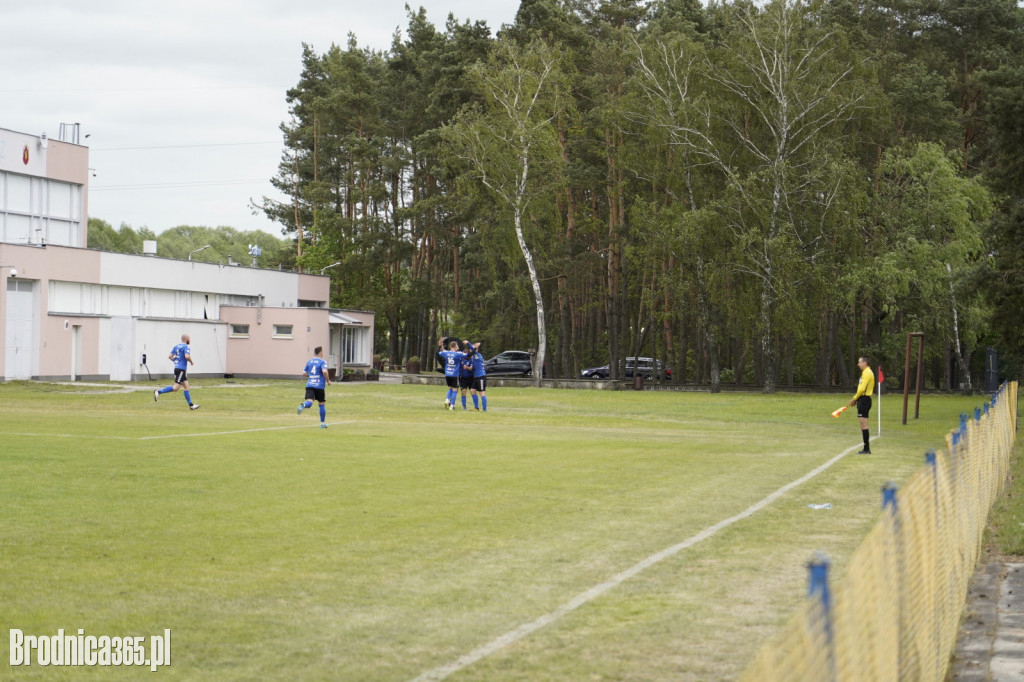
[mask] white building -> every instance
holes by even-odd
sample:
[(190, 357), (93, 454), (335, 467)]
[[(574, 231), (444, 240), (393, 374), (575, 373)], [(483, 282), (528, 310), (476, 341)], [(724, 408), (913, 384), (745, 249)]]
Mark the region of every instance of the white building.
[(0, 377), (7, 379), (106, 379), (123, 381), (171, 374), (168, 352), (184, 332), (191, 336), (194, 365), (190, 376), (296, 377), (318, 344), (324, 346), (329, 366), (339, 374), (343, 367), (368, 368), (372, 363), (374, 316), (373, 312), (328, 309), (330, 279), (326, 276), (160, 258), (155, 255), (125, 255), (87, 249), (88, 149), (78, 144), (0, 129), (0, 336), (5, 350), (0, 357)]

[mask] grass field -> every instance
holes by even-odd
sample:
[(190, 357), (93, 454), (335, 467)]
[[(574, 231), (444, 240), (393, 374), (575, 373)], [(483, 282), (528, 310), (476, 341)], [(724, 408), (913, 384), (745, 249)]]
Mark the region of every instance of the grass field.
[[(775, 395), (491, 389), (487, 413), (442, 410), (444, 388), (376, 383), (337, 383), (328, 389), (328, 430), (318, 429), (316, 408), (297, 416), (301, 382), (193, 382), (193, 397), (203, 408), (189, 413), (179, 393), (153, 403), (150, 384), (125, 392), (109, 387), (14, 383), (0, 385), (0, 615), (4, 679), (136, 679), (149, 668), (9, 667), (9, 629), (45, 636), (58, 632), (147, 637), (171, 630), (173, 657), (161, 680), (411, 680), (470, 656), (450, 677), (461, 680), (718, 680), (738, 675), (759, 644), (787, 619), (805, 591), (805, 562), (820, 548), (832, 558), (835, 577), (879, 513), (882, 484), (902, 481), (982, 397), (923, 396), (920, 419), (900, 426), (901, 396), (884, 397), (882, 432), (869, 457), (849, 454), (756, 512), (683, 549), (678, 546), (860, 444), (852, 409), (837, 420), (828, 415), (850, 395)], [(661, 560), (639, 563), (675, 546)], [(525, 635), (508, 634), (533, 623)]]

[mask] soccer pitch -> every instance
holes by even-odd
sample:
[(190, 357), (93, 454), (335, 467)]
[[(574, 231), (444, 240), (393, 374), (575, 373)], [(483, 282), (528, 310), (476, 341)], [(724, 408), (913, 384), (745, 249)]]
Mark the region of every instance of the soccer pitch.
[(983, 397), (923, 396), (920, 419), (901, 426), (902, 395), (883, 395), (882, 434), (864, 457), (853, 411), (835, 420), (828, 415), (851, 395), (773, 395), (492, 388), (487, 413), (442, 410), (444, 387), (339, 382), (328, 388), (328, 430), (319, 429), (316, 407), (296, 416), (303, 382), (193, 382), (192, 396), (202, 409), (189, 413), (179, 392), (151, 400), (156, 381), (135, 388), (16, 383), (0, 385), (0, 514), (0, 622), (4, 627), (3, 679), (135, 679), (150, 668), (10, 666), (10, 629), (44, 637), (65, 633), (149, 638), (171, 630), (172, 662), (158, 670), (161, 679), (214, 680), (292, 679), (322, 680), (583, 680), (728, 679), (737, 676), (760, 645), (788, 618), (806, 590), (806, 563), (816, 549), (826, 551), (838, 579), (848, 558), (880, 513), (882, 485), (903, 481)]

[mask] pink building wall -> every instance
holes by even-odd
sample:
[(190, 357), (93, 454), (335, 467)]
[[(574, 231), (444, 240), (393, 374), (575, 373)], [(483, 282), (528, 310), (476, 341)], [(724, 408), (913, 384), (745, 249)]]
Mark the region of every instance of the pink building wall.
[[(50, 279), (58, 274), (60, 278), (74, 281), (99, 282), (99, 252), (63, 247), (48, 247), (28, 246), (0, 243), (0, 264), (17, 266), (17, 280), (31, 282), (35, 310), (41, 312), (36, 317), (35, 335), (36, 359), (33, 376), (70, 376), (72, 368), (73, 346), (78, 334), (76, 351), (79, 362), (79, 374), (84, 375), (100, 375), (100, 346), (102, 318), (88, 317), (65, 317), (46, 314), (49, 294), (48, 286)], [(7, 311), (7, 288), (10, 270), (6, 267), (2, 274), (4, 282), (0, 282), (0, 310)], [(7, 338), (7, 314), (0, 314), (0, 341)], [(0, 368), (6, 360), (0, 355)]]
[[(300, 377), (306, 361), (313, 356), (313, 349), (319, 345), (327, 349), (329, 337), (329, 310), (325, 308), (283, 308), (221, 307), (221, 319), (228, 324), (227, 336), (227, 373), (243, 376), (289, 375)], [(274, 337), (274, 325), (292, 325), (291, 338)], [(239, 337), (231, 333), (231, 325), (249, 325), (248, 337)]]

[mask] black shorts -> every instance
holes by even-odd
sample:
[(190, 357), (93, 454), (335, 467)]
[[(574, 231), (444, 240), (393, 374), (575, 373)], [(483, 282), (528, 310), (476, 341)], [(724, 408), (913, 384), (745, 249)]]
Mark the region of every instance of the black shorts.
[(448, 388), (457, 389), (459, 388), (459, 377), (455, 376), (447, 376), (445, 377)]
[(188, 381), (187, 371), (184, 369), (175, 368), (174, 373), (174, 383), (179, 384), (183, 384)]
[(479, 393), (484, 393), (486, 389), (486, 376), (482, 376), (473, 378), (472, 389)]
[(324, 388), (316, 388), (307, 386), (305, 390), (305, 399), (323, 403), (326, 401), (326, 394)]
[(463, 389), (463, 390), (471, 388), (473, 385), (473, 376), (459, 376), (459, 388)]
[(861, 418), (867, 418), (869, 414), (872, 404), (872, 400), (870, 396), (860, 396), (857, 401), (857, 416)]

